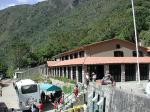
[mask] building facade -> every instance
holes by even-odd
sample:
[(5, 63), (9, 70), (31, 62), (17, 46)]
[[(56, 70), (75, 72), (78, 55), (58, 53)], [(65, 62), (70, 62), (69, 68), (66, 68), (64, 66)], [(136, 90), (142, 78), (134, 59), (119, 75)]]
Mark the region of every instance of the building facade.
[[(136, 63), (137, 61), (135, 44), (128, 41), (117, 39), (109, 39), (111, 40), (107, 40), (83, 46), (69, 51), (61, 53), (57, 55), (55, 61), (47, 61), (48, 69), (48, 75), (52, 76), (53, 77), (65, 77), (69, 79), (75, 80), (77, 82), (85, 83), (85, 74), (89, 74), (90, 78), (92, 78), (92, 72), (96, 73), (96, 78), (97, 80), (101, 79), (106, 75), (104, 74), (110, 73), (113, 77), (116, 82), (132, 81), (136, 81), (138, 79), (137, 72), (137, 67)], [(149, 51), (146, 47), (139, 46), (139, 60), (138, 58), (140, 65), (140, 79), (142, 80), (146, 80), (150, 78), (150, 62)]]

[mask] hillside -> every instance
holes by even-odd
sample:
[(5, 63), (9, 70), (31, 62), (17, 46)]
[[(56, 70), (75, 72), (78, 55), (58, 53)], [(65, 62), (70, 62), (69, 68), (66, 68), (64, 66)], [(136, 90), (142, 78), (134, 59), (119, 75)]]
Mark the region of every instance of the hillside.
[[(130, 1), (124, 0), (49, 0), (33, 5), (23, 5), (11, 7), (0, 11), (0, 69), (3, 70), (8, 68), (8, 74), (15, 68), (20, 67), (34, 66), (42, 63), (56, 54), (75, 47), (90, 43), (97, 41), (103, 40), (116, 37), (117, 38), (133, 41), (134, 37), (132, 14), (131, 5)], [(150, 31), (150, 0), (136, 0), (135, 6), (136, 14), (136, 19), (139, 39), (144, 41), (146, 46), (150, 46), (150, 37), (149, 39)]]

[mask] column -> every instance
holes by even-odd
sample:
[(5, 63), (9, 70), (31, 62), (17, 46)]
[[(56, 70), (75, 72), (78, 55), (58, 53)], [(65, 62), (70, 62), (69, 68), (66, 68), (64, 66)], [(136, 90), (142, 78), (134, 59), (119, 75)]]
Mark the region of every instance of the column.
[(135, 67), (136, 65), (136, 81), (138, 81), (138, 68), (136, 63)]
[(58, 69), (59, 73), (58, 71), (59, 77), (61, 76), (60, 73), (61, 75), (60, 68), (59, 66)]
[(87, 65), (82, 65), (82, 83), (86, 83), (85, 80), (85, 76), (87, 72)]
[(62, 67), (62, 77), (64, 77), (64, 67)]
[(104, 65), (104, 74), (107, 75), (105, 74), (109, 73), (109, 65), (105, 64), (107, 65)]
[(149, 80), (150, 78), (150, 64), (148, 64), (149, 68)]
[(54, 77), (56, 77), (56, 68), (54, 66)]
[(80, 58), (80, 55), (78, 51), (77, 53), (77, 57)]
[(71, 75), (70, 73), (71, 77), (71, 80), (73, 80), (73, 67), (71, 65), (70, 69), (71, 67)]
[(66, 65), (66, 78), (70, 77), (67, 75), (69, 75), (68, 71), (68, 67)]
[(125, 65), (123, 64), (121, 64), (121, 82), (125, 82)]
[(78, 77), (79, 73), (78, 70), (78, 66), (76, 66), (76, 81), (78, 84), (79, 80), (79, 75)]

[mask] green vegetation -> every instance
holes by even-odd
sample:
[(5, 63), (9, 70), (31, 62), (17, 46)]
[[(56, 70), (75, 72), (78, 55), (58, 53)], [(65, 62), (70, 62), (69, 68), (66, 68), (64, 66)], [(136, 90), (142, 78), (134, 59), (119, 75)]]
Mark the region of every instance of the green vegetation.
[(73, 86), (71, 85), (67, 86), (63, 86), (62, 88), (62, 91), (66, 94), (74, 92), (73, 91)]
[(36, 82), (39, 83), (39, 82), (43, 82), (44, 80), (41, 74), (35, 74), (37, 75), (32, 75), (30, 78)]
[(65, 83), (70, 83), (75, 84), (75, 80), (72, 80), (65, 77), (53, 77), (53, 79), (59, 80), (64, 82)]
[[(33, 5), (24, 5), (12, 7), (0, 11), (0, 72), (8, 73), (11, 75), (12, 70), (18, 68), (24, 68), (28, 66), (32, 67), (44, 63), (58, 53), (77, 47), (83, 45), (102, 40), (113, 38), (118, 38), (128, 40), (133, 42), (134, 37), (133, 22), (132, 15), (131, 4), (130, 0), (76, 0), (72, 3), (68, 0), (49, 0)], [(136, 21), (137, 25), (137, 29), (139, 40), (144, 40), (145, 46), (150, 46), (150, 40), (149, 36), (150, 32), (150, 0), (135, 0)]]

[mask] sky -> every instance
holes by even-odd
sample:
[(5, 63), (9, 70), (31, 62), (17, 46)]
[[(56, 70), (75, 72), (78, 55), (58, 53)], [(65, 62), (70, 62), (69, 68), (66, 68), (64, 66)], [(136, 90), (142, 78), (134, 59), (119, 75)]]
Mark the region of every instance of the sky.
[(26, 4), (33, 4), (44, 1), (46, 0), (0, 0), (0, 10), (4, 9), (8, 7), (17, 5)]

